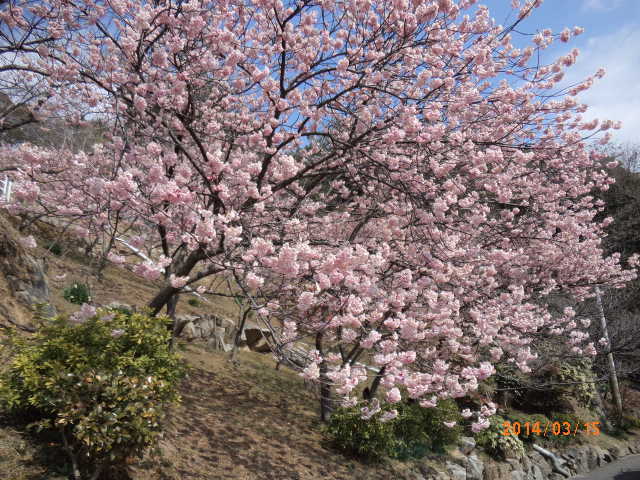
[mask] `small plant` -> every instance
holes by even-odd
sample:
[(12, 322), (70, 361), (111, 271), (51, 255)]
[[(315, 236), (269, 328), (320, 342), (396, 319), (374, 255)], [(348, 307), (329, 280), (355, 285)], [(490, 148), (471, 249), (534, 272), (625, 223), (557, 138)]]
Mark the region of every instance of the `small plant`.
[(63, 251), (62, 247), (58, 242), (54, 241), (50, 243), (46, 247), (48, 251), (57, 256), (61, 256)]
[(361, 413), (358, 407), (340, 408), (334, 411), (328, 424), (325, 428), (325, 432), (333, 447), (345, 453), (366, 461), (380, 461), (393, 449), (396, 439), (392, 422), (382, 422), (375, 417), (367, 420), (361, 418)]
[(167, 406), (178, 400), (177, 383), (183, 372), (182, 363), (168, 348), (170, 333), (167, 328), (170, 319), (142, 314), (128, 315), (98, 311), (98, 315), (86, 319), (81, 317), (72, 322), (59, 316), (43, 324), (39, 331), (31, 337), (10, 336), (4, 349), (10, 359), (7, 367), (0, 375), (0, 404), (16, 417), (36, 419), (30, 426), (39, 431), (57, 432), (72, 463), (74, 480), (85, 478), (98, 478), (100, 474), (125, 468), (127, 458), (142, 455), (145, 449), (155, 443), (162, 429), (161, 424)]
[(69, 302), (73, 304), (80, 305), (87, 303), (91, 301), (90, 291), (87, 285), (79, 282), (75, 282), (63, 291), (63, 298)]
[(640, 429), (640, 417), (635, 416), (631, 415), (624, 415), (622, 421), (622, 426), (627, 430), (629, 430)]
[(555, 428), (560, 434), (548, 435), (544, 438), (544, 442), (556, 448), (560, 448), (569, 444), (579, 442), (583, 435), (577, 434), (572, 434), (576, 427), (582, 432), (584, 432), (585, 424), (591, 421), (584, 418), (580, 417), (573, 413), (555, 412), (551, 412), (549, 416), (551, 428)]
[(490, 427), (477, 434), (475, 438), (478, 446), (482, 447), (487, 453), (496, 458), (502, 459), (513, 458), (520, 458), (525, 455), (524, 445), (521, 439), (515, 435), (503, 435), (505, 418), (495, 415), (490, 420)]
[(398, 417), (393, 421), (394, 433), (397, 439), (395, 449), (391, 452), (391, 456), (403, 460), (422, 457), (427, 451), (444, 452), (445, 446), (456, 443), (462, 431), (462, 420), (457, 404), (451, 399), (439, 401), (436, 407), (424, 408), (417, 403), (403, 403), (398, 406)]
[(188, 304), (194, 307), (199, 307), (200, 305), (200, 301), (196, 298), (189, 298), (188, 300)]

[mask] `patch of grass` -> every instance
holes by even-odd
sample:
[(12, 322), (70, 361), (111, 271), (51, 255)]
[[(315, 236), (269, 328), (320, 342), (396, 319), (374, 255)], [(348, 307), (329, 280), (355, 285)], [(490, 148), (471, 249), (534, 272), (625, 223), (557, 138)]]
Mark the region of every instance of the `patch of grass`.
[(61, 256), (63, 252), (63, 249), (60, 243), (54, 241), (49, 243), (46, 247), (47, 250), (53, 254), (57, 256)]
[(63, 293), (63, 298), (72, 304), (81, 305), (90, 301), (91, 297), (89, 288), (86, 284), (79, 282), (75, 282), (65, 289)]
[(187, 302), (188, 304), (194, 307), (199, 307), (200, 305), (200, 301), (196, 298), (192, 298), (189, 298)]

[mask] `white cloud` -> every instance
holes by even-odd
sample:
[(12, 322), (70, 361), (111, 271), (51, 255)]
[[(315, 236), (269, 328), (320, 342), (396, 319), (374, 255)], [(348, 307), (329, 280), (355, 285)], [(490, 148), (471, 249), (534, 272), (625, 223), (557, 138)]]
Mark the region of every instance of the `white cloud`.
[(617, 8), (622, 5), (622, 0), (584, 0), (582, 4), (582, 11), (608, 11), (613, 10)]
[(579, 101), (590, 106), (584, 117), (591, 118), (618, 120), (623, 122), (622, 130), (614, 131), (614, 142), (640, 142), (640, 30), (635, 26), (630, 25), (608, 35), (590, 38), (580, 49), (580, 54), (575, 65), (567, 71), (566, 83), (578, 82), (593, 74), (602, 66), (606, 71), (605, 77), (596, 81), (590, 89), (580, 94)]

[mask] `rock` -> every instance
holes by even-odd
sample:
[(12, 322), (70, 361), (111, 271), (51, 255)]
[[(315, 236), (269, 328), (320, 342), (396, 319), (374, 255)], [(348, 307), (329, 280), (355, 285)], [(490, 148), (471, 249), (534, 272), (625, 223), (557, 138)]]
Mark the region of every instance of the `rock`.
[(565, 480), (566, 478), (566, 477), (558, 473), (554, 473), (556, 472), (552, 473), (547, 477), (546, 476), (546, 480)]
[(222, 327), (226, 329), (230, 332), (231, 330), (235, 328), (235, 322), (227, 318), (222, 317), (218, 316), (212, 316), (213, 320), (214, 320), (217, 327)]
[(538, 466), (542, 473), (545, 479), (552, 471), (552, 467), (548, 461), (538, 452), (532, 451), (528, 453), (528, 457), (532, 464)]
[(594, 469), (598, 467), (599, 465), (599, 456), (597, 450), (593, 447), (589, 447), (586, 451), (586, 460), (587, 466), (589, 471)]
[(502, 463), (495, 463), (491, 463), (485, 464), (484, 475), (483, 480), (508, 480), (511, 470), (510, 466), (506, 464)]
[(518, 470), (522, 469), (522, 459), (518, 460), (509, 458), (510, 459), (506, 459), (506, 462), (510, 465), (512, 470)]
[(262, 353), (266, 353), (272, 351), (266, 338), (270, 338), (271, 334), (272, 333), (267, 330), (256, 328), (246, 328), (244, 332), (247, 344), (251, 350)]
[(209, 339), (207, 343), (209, 347), (215, 350), (220, 351), (229, 352), (232, 347), (231, 345), (226, 343), (224, 338), (225, 330), (223, 327), (215, 327), (214, 332), (210, 339)]
[(597, 448), (598, 462), (598, 466), (602, 466), (612, 461), (612, 458), (608, 451), (603, 449), (604, 448), (596, 447)]
[(407, 480), (428, 480), (419, 472), (411, 472), (407, 478)]
[(466, 476), (467, 480), (483, 480), (484, 467), (484, 463), (479, 459), (477, 455), (469, 455), (465, 460), (465, 464)]
[(419, 470), (422, 475), (430, 478), (435, 477), (439, 472), (429, 465), (430, 464), (424, 463), (422, 463), (417, 466)]
[(198, 335), (198, 332), (193, 322), (190, 321), (186, 323), (182, 329), (181, 334), (182, 337), (190, 341), (196, 339)]
[(176, 319), (181, 326), (178, 327), (178, 335), (190, 341), (199, 340), (204, 340), (215, 348), (227, 351), (230, 350), (230, 346), (233, 342), (231, 333), (233, 325), (233, 321), (213, 315), (195, 316), (197, 315), (178, 315)]
[(530, 480), (545, 480), (545, 476), (541, 468), (536, 464), (532, 464), (529, 476)]
[(458, 449), (465, 455), (467, 455), (476, 448), (476, 442), (473, 437), (461, 436), (458, 442)]
[(19, 233), (4, 216), (0, 216), (0, 319), (24, 329), (33, 331), (32, 314), (30, 310), (38, 305), (45, 305), (41, 312), (46, 316), (54, 316), (56, 312), (55, 308), (49, 304), (49, 297), (50, 293), (46, 275), (47, 270), (46, 259), (35, 257), (36, 249), (28, 249), (24, 247), (21, 241), (23, 234)]
[(511, 475), (510, 480), (526, 480), (526, 475), (524, 471), (520, 470), (515, 470), (511, 472)]
[(465, 468), (455, 463), (451, 462), (446, 462), (446, 468), (448, 473), (452, 480), (467, 480), (467, 476)]
[(620, 447), (616, 446), (613, 446), (608, 449), (608, 450), (613, 460), (614, 459), (615, 460), (622, 456), (622, 450)]

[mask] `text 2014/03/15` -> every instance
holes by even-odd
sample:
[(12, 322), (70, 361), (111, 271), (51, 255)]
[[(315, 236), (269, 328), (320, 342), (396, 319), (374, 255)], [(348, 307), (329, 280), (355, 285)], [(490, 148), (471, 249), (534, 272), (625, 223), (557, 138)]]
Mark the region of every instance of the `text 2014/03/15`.
[(552, 435), (557, 436), (562, 435), (566, 436), (571, 435), (575, 435), (579, 432), (589, 435), (600, 435), (599, 421), (579, 423), (574, 423), (566, 421), (552, 421), (542, 422), (538, 421), (532, 422), (514, 422), (506, 421), (502, 423), (503, 431), (500, 433), (505, 436), (533, 435), (544, 436)]

